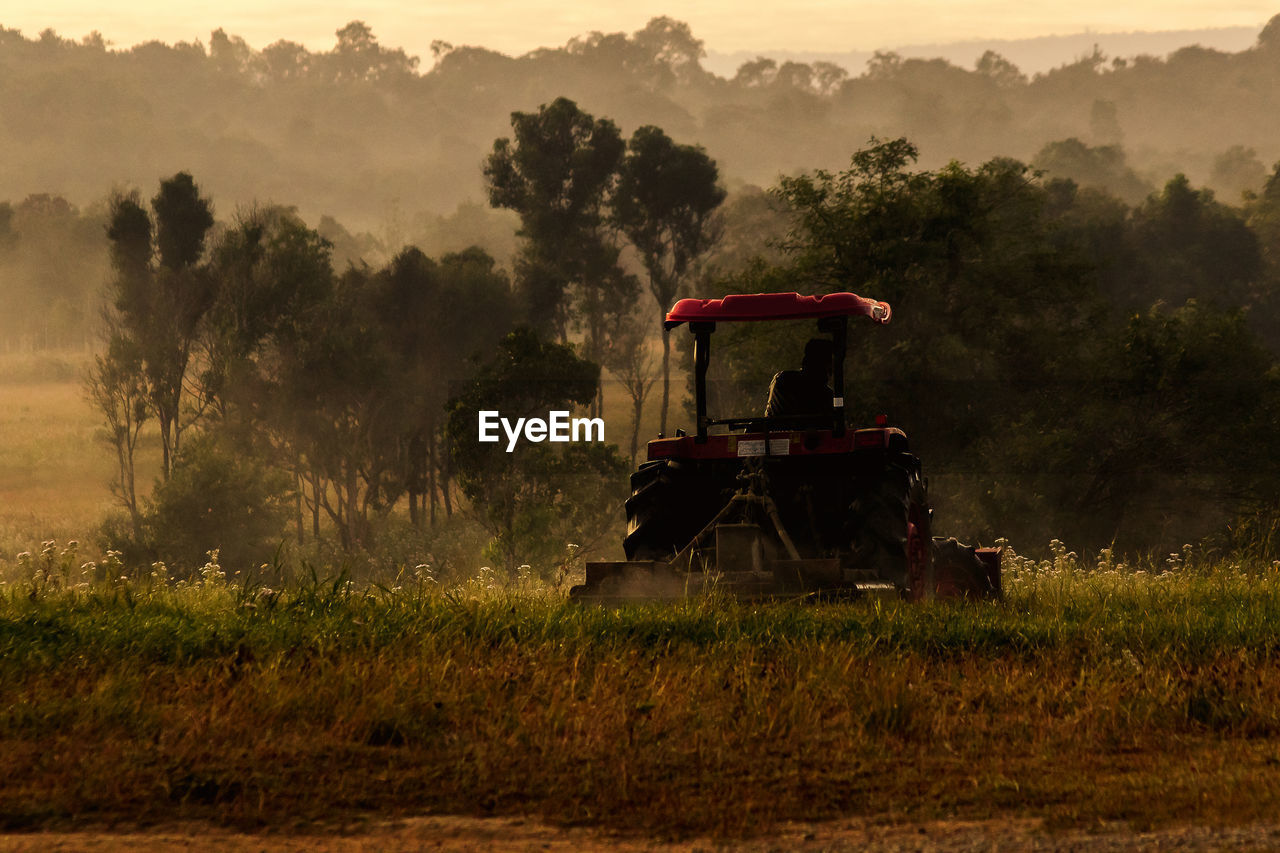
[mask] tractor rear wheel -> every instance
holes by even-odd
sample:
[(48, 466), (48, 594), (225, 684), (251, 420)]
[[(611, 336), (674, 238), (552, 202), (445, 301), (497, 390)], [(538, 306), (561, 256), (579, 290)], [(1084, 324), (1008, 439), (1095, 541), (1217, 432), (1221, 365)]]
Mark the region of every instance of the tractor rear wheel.
[(893, 583), (905, 594), (914, 597), (925, 597), (929, 582), (931, 555), (927, 544), (930, 540), (929, 511), (926, 490), (919, 473), (918, 460), (903, 453), (898, 458), (889, 460), (881, 471), (860, 478), (857, 493), (850, 505), (846, 533), (852, 548), (857, 568), (870, 570), (882, 579)]
[(623, 545), (627, 560), (669, 560), (689, 543), (712, 520), (725, 504), (721, 479), (716, 472), (694, 462), (670, 459), (645, 462), (631, 477), (632, 496), (625, 503), (628, 526)]

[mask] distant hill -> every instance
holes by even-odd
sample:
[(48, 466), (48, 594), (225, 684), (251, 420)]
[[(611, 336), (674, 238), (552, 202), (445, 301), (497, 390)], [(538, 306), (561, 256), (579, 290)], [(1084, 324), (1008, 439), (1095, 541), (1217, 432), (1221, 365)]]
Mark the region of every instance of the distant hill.
[[(1097, 181), (1133, 201), (1179, 172), (1234, 199), (1259, 185), (1280, 157), (1280, 19), (1266, 26), (1119, 34), (1092, 33), (1031, 39), (909, 46), (868, 72), (865, 54), (816, 55), (781, 52), (735, 79), (737, 56), (699, 62), (701, 43), (686, 24), (659, 17), (632, 35), (592, 33), (561, 47), (512, 56), (480, 47), (443, 48), (430, 68), (420, 66), (399, 46), (380, 44), (369, 26), (355, 20), (339, 31), (333, 49), (319, 52), (285, 40), (256, 50), (237, 35), (218, 30), (204, 43), (149, 43), (115, 50), (98, 38), (64, 39), (49, 31), (33, 39), (0, 26), (0, 203), (49, 195), (78, 206), (101, 205), (113, 187), (150, 189), (160, 177), (189, 169), (228, 215), (239, 205), (272, 202), (296, 206), (312, 223), (327, 213), (349, 228), (380, 233), (394, 246), (405, 233), (472, 234), (489, 216), (481, 166), (497, 138), (511, 135), (511, 113), (531, 111), (564, 95), (598, 117), (610, 117), (625, 133), (656, 124), (680, 142), (701, 144), (716, 159), (727, 187), (771, 186), (782, 173), (847, 167), (850, 155), (871, 138), (906, 137), (919, 147), (921, 168), (938, 168), (953, 160), (973, 165), (1001, 155), (1032, 163), (1050, 143), (1063, 142), (1080, 157), (1106, 159), (1111, 179)], [(1104, 54), (1134, 58), (1120, 66), (1090, 60), (1095, 43)], [(993, 49), (1009, 60), (974, 69), (973, 59)], [(843, 62), (849, 69), (780, 62), (792, 58)], [(512, 246), (509, 221), (493, 228)]]
[[(976, 59), (988, 50), (993, 50), (1015, 64), (1026, 74), (1042, 73), (1091, 54), (1095, 45), (1109, 58), (1149, 55), (1161, 58), (1190, 44), (1227, 52), (1241, 51), (1253, 45), (1262, 27), (1258, 26), (1148, 32), (1144, 31), (1112, 33), (1088, 32), (1013, 40), (972, 40), (949, 43), (908, 45), (889, 49), (906, 58), (942, 58), (962, 68), (972, 68)], [(765, 56), (780, 61), (804, 62), (827, 61), (842, 66), (853, 75), (860, 74), (875, 51), (854, 51), (829, 53), (769, 50), (725, 52), (709, 51), (702, 63), (703, 67), (719, 76), (731, 78), (742, 64), (759, 56)]]

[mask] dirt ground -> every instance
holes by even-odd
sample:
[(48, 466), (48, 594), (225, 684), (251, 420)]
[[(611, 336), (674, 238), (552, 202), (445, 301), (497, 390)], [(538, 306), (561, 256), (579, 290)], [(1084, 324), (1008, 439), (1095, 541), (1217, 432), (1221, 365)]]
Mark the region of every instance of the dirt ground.
[(1121, 825), (1050, 833), (1036, 820), (961, 821), (881, 826), (858, 820), (789, 825), (773, 836), (728, 844), (704, 838), (673, 843), (607, 835), (593, 829), (552, 827), (537, 821), (514, 818), (487, 819), (432, 816), (363, 827), (349, 833), (317, 834), (241, 834), (205, 826), (185, 824), (140, 832), (91, 831), (0, 835), (0, 851), (101, 851), (107, 853), (122, 851), (223, 851), (230, 853), (257, 851), (287, 851), (291, 853), (347, 853), (351, 851), (412, 851), (437, 849), (455, 851), (667, 851), (671, 853), (718, 850), (763, 853), (770, 851), (991, 851), (1036, 850), (1072, 851), (1171, 850), (1280, 850), (1280, 824), (1221, 827), (1181, 826), (1136, 833)]

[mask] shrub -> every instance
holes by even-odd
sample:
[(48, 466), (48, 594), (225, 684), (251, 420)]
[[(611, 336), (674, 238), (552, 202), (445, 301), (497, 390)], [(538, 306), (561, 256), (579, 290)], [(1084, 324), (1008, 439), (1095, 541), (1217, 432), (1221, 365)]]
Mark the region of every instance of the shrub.
[(280, 540), (287, 518), (290, 478), (254, 454), (243, 452), (226, 439), (214, 434), (202, 434), (189, 440), (169, 480), (157, 484), (143, 521), (154, 552), (166, 563), (184, 569), (195, 569), (204, 563), (207, 551), (217, 548), (222, 565), (238, 570), (268, 559), (275, 541)]

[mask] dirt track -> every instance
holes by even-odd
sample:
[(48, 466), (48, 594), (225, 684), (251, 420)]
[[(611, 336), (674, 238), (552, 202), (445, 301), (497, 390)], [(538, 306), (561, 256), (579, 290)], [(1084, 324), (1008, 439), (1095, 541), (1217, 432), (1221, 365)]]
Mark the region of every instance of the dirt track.
[(1234, 827), (1175, 827), (1136, 833), (1122, 826), (1104, 826), (1085, 831), (1047, 832), (1037, 820), (1001, 820), (981, 822), (936, 822), (918, 825), (873, 826), (859, 820), (793, 825), (770, 837), (726, 844), (703, 838), (673, 843), (607, 835), (585, 828), (563, 829), (531, 820), (500, 818), (425, 817), (366, 827), (347, 834), (241, 834), (199, 825), (180, 825), (144, 832), (97, 831), (0, 835), (0, 851), (224, 851), (240, 853), (251, 851), (334, 851), (409, 851), (432, 849), (463, 851), (691, 851), (735, 850), (756, 852), (801, 850), (814, 851), (1131, 850), (1280, 850), (1280, 823)]

